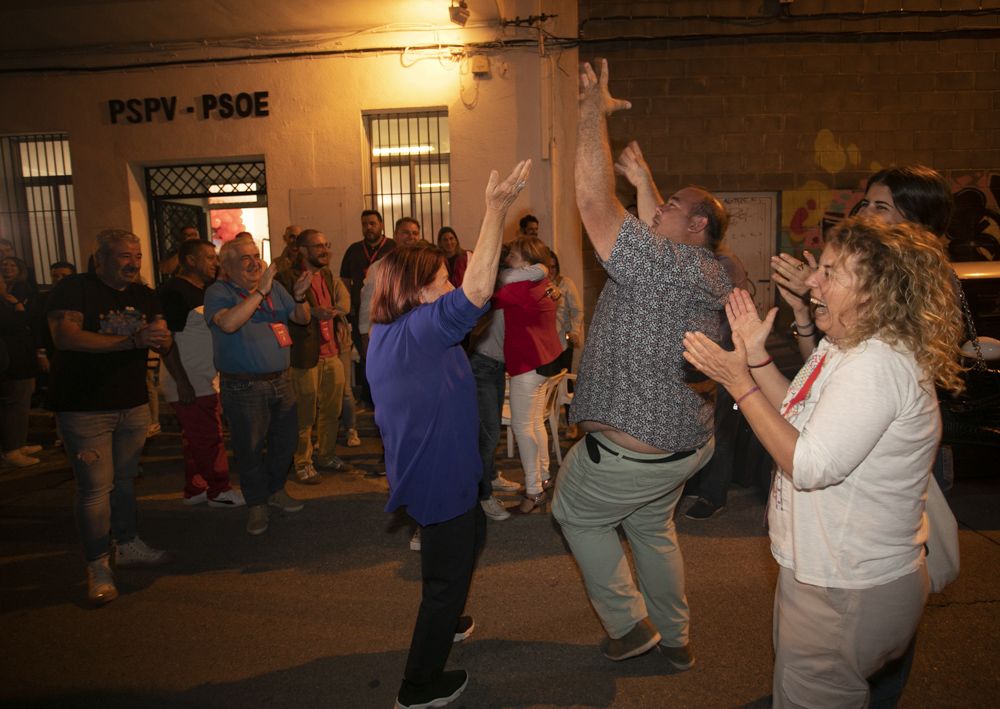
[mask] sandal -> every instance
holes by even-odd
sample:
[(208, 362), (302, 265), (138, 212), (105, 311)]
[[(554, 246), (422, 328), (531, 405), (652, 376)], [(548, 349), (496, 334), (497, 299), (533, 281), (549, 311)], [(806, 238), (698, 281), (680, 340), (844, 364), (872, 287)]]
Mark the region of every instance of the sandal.
[(521, 514), (530, 514), (534, 512), (542, 512), (544, 507), (548, 500), (548, 495), (544, 491), (536, 495), (525, 495), (522, 500), (519, 506), (511, 508), (509, 511)]

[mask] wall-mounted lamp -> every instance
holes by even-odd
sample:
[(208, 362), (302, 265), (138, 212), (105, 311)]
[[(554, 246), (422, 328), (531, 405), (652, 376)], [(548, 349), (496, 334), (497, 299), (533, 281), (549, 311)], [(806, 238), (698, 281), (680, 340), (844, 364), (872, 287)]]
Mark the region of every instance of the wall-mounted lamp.
[(457, 6), (454, 0), (452, 0), (452, 4), (449, 9), (451, 22), (460, 26), (464, 27), (469, 19), (470, 15), (467, 0), (459, 0)]

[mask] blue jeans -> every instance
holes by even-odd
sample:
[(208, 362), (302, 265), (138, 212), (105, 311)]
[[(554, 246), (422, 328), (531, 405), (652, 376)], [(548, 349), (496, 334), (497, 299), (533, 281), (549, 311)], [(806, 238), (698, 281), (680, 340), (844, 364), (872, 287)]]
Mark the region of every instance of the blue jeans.
[(292, 385), (287, 372), (278, 379), (254, 381), (220, 379), (220, 395), (224, 412), (229, 424), (236, 467), (247, 506), (264, 505), (271, 494), (283, 489), (296, 446), (297, 438), (297, 405)]
[(478, 410), (480, 422), (480, 429), (478, 442), (483, 471), (479, 486), (479, 500), (487, 500), (492, 494), (491, 482), (497, 477), (495, 462), (495, 452), (500, 436), (501, 415), (503, 406), (505, 386), (504, 363), (474, 352), (469, 359), (476, 384)]
[(75, 515), (87, 562), (108, 556), (111, 534), (119, 545), (132, 541), (137, 536), (137, 508), (134, 487), (140, 457), (150, 422), (150, 411), (147, 404), (128, 409), (108, 411), (60, 412), (56, 414), (59, 434), (72, 464), (76, 485)]

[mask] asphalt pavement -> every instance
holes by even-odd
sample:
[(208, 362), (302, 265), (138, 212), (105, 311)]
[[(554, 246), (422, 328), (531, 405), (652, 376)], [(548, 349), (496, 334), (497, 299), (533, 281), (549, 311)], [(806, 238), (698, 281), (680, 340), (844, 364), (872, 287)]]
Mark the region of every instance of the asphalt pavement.
[[(257, 538), (245, 533), (246, 511), (183, 506), (179, 434), (170, 427), (147, 444), (139, 490), (142, 539), (177, 554), (174, 563), (157, 570), (120, 570), (120, 599), (98, 610), (87, 604), (84, 565), (72, 518), (73, 484), (64, 453), (54, 448), (42, 415), (32, 435), (49, 446), (39, 467), (0, 471), (0, 633), (3, 657), (0, 701), (4, 706), (68, 708), (391, 707), (401, 676), (419, 595), (419, 554), (410, 551), (408, 523), (384, 512), (386, 482), (359, 472), (324, 475), (320, 486), (287, 485), (290, 493), (307, 501), (302, 513), (273, 515), (269, 531)], [(726, 510), (708, 522), (678, 518), (692, 616), (691, 637), (698, 664), (689, 672), (673, 673), (656, 653), (621, 663), (608, 662), (597, 650), (603, 632), (586, 599), (578, 572), (549, 513), (489, 523), (488, 541), (475, 576), (467, 610), (477, 620), (473, 636), (454, 648), (449, 666), (468, 669), (472, 680), (455, 707), (486, 709), (506, 707), (767, 707), (771, 681), (771, 609), (776, 571), (762, 524), (763, 507), (756, 490), (733, 489)], [(1000, 476), (961, 478), (949, 497), (961, 525), (962, 574), (944, 593), (931, 596), (920, 627), (914, 671), (904, 697), (903, 707), (996, 707), (1000, 699)], [(380, 449), (370, 413), (361, 415), (362, 448), (340, 448), (343, 457), (364, 472), (379, 468)], [(507, 459), (502, 445), (497, 454), (505, 476), (523, 479), (516, 459)]]

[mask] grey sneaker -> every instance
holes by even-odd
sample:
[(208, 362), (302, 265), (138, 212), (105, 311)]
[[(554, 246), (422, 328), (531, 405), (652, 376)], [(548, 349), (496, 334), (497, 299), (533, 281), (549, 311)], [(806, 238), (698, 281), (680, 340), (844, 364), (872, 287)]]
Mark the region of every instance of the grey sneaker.
[(97, 605), (104, 605), (118, 598), (118, 592), (114, 582), (114, 576), (109, 564), (109, 557), (106, 556), (95, 561), (88, 562), (87, 568), (88, 588), (88, 600)]
[(310, 463), (306, 463), (302, 464), (296, 465), (295, 470), (296, 479), (299, 483), (312, 485), (321, 483), (321, 479), (314, 466)]
[(314, 464), (316, 468), (338, 472), (346, 472), (352, 469), (351, 465), (335, 455), (326, 457), (314, 459)]
[(249, 516), (246, 529), (249, 534), (254, 536), (259, 535), (267, 531), (269, 522), (269, 513), (267, 505), (254, 505), (248, 507)]
[(659, 651), (673, 668), (678, 671), (685, 671), (694, 666), (695, 662), (694, 656), (690, 648), (690, 644), (678, 647), (671, 647), (660, 644), (657, 646)]
[(139, 567), (154, 567), (164, 565), (173, 559), (171, 552), (151, 548), (136, 535), (130, 542), (115, 545), (115, 565), (120, 568)]
[(614, 661), (620, 661), (641, 655), (647, 652), (657, 645), (661, 639), (661, 635), (652, 624), (647, 617), (638, 622), (625, 636), (616, 639), (608, 638), (602, 642), (601, 650), (606, 657)]
[(291, 497), (283, 490), (278, 490), (268, 498), (268, 505), (274, 507), (278, 508), (287, 513), (292, 513), (300, 511), (304, 508), (304, 503), (300, 500)]
[(487, 517), (496, 521), (502, 521), (510, 518), (511, 514), (506, 509), (504, 505), (496, 497), (492, 495), (485, 500), (481, 500), (480, 504)]

